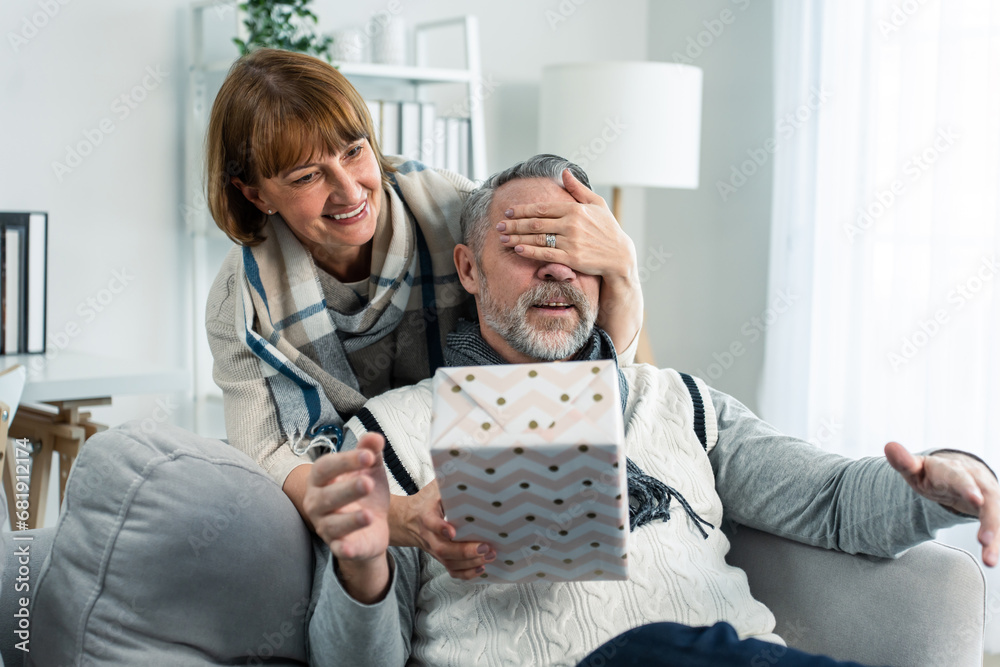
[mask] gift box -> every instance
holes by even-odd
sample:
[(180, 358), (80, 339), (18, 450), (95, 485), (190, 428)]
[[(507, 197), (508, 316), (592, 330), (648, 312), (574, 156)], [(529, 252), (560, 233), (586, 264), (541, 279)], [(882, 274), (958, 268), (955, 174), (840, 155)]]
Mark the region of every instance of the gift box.
[(624, 447), (624, 432), (617, 369), (613, 361), (593, 361), (441, 368), (434, 376), (431, 454), (447, 519), (457, 528), (456, 540), (484, 541), (494, 546), (498, 555), (478, 581), (488, 583), (521, 583), (543, 581), (621, 580), (627, 578), (628, 501)]

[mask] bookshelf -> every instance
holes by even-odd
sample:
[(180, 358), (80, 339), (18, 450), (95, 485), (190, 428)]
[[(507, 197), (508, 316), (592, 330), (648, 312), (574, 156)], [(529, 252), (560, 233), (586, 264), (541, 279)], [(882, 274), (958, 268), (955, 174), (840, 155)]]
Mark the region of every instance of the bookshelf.
[[(185, 199), (180, 211), (190, 250), (185, 271), (191, 305), (187, 330), (191, 332), (188, 359), (194, 379), (195, 429), (207, 418), (202, 412), (221, 405), (221, 393), (212, 379), (212, 358), (204, 330), (204, 310), (208, 293), (219, 266), (232, 244), (216, 226), (209, 213), (204, 191), (203, 164), (204, 140), (213, 99), (237, 54), (232, 37), (246, 38), (242, 13), (235, 2), (223, 0), (197, 0), (190, 5), (190, 46), (184, 130), (184, 179)], [(413, 27), (414, 66), (397, 66), (368, 63), (333, 63), (355, 86), (366, 99), (425, 102), (434, 88), (451, 86), (461, 88), (460, 103), (455, 105), (468, 120), (468, 176), (476, 181), (487, 178), (482, 79), (477, 17), (463, 16), (452, 19), (419, 24)], [(433, 38), (461, 32), (461, 66), (451, 68), (426, 66), (436, 43)]]

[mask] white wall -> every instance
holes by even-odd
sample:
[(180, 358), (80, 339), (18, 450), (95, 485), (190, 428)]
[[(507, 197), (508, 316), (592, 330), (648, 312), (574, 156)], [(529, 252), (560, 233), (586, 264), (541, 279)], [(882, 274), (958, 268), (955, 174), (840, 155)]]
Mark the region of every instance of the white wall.
[[(672, 0), (649, 3), (649, 59), (676, 62), (679, 55), (704, 70), (700, 187), (696, 190), (648, 190), (647, 199), (646, 251), (656, 248), (672, 255), (663, 268), (653, 272), (644, 287), (648, 322), (658, 364), (701, 375), (706, 381), (754, 408), (763, 360), (763, 338), (752, 318), (760, 317), (775, 296), (766, 294), (772, 182), (771, 163), (767, 162), (723, 202), (716, 184), (730, 179), (731, 169), (748, 159), (747, 151), (757, 149), (773, 134), (772, 9), (770, 2), (743, 0), (706, 0), (696, 3)], [(734, 343), (738, 354), (731, 355)]]
[[(504, 2), (487, 2), (483, 0), (439, 0), (432, 2), (370, 0), (348, 3), (332, 0), (315, 0), (316, 12), (320, 17), (320, 29), (324, 31), (365, 25), (375, 14), (393, 9), (409, 26), (469, 14), (477, 16), (480, 27), (483, 77), (499, 85), (484, 100), (487, 142), (488, 172), (492, 173), (537, 153), (539, 84), (543, 67), (549, 64), (603, 60), (647, 60), (647, 0), (621, 0), (617, 2), (603, 2), (596, 0), (520, 0)], [(626, 228), (639, 246), (643, 235), (644, 201), (642, 190), (626, 192), (624, 216)], [(610, 191), (598, 190), (607, 199)]]
[[(184, 363), (185, 328), (181, 279), (180, 174), (180, 129), (186, 53), (182, 46), (181, 19), (186, 0), (132, 1), (5, 0), (0, 7), (0, 210), (41, 210), (49, 212), (48, 343), (52, 356), (68, 349), (180, 368)], [(114, 407), (94, 410), (98, 418), (112, 423), (151, 415), (157, 397), (116, 398)], [(109, 302), (107, 289), (116, 272), (123, 272), (128, 285), (111, 284), (118, 291)], [(88, 299), (104, 299), (99, 311), (86, 305)], [(85, 155), (67, 157), (68, 147)]]

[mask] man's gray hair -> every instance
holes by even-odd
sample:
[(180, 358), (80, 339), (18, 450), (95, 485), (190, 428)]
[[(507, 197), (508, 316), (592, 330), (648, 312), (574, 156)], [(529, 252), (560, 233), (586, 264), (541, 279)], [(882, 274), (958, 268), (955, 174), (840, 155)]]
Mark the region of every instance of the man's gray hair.
[(469, 196), (464, 205), (461, 216), (461, 223), (465, 245), (469, 246), (478, 261), (488, 229), (489, 212), (496, 190), (503, 185), (514, 180), (537, 178), (548, 178), (563, 187), (562, 172), (568, 168), (574, 176), (590, 189), (589, 178), (581, 167), (561, 157), (549, 154), (539, 154), (491, 176), (476, 190)]

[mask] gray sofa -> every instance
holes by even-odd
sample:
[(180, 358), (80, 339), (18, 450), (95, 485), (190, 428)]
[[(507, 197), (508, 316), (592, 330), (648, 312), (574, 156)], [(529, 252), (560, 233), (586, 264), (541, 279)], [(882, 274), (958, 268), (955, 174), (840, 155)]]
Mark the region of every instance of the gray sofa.
[[(165, 425), (146, 433), (136, 422), (94, 436), (81, 451), (70, 479), (59, 527), (17, 534), (30, 546), (30, 654), (15, 649), (15, 583), (19, 568), (12, 534), (4, 534), (0, 650), (7, 667), (24, 664), (51, 667), (63, 665), (301, 665), (307, 663), (306, 633), (314, 579), (326, 575), (324, 547), (313, 538), (281, 491), (250, 459), (223, 443)], [(937, 543), (924, 544), (895, 560), (860, 557), (809, 547), (743, 527), (733, 527), (730, 561), (746, 570), (754, 594), (775, 612), (778, 632), (793, 646), (867, 664), (981, 666), (985, 607), (985, 580), (974, 556)]]

